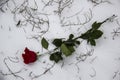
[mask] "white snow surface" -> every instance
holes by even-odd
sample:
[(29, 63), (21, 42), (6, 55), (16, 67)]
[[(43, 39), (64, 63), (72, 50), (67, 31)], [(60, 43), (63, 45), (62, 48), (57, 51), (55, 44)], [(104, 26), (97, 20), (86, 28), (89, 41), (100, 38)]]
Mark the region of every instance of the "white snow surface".
[[(0, 11), (0, 80), (120, 80), (120, 34), (119, 35), (114, 37), (114, 40), (113, 38), (113, 34), (112, 32), (117, 29), (119, 29), (119, 33), (120, 33), (120, 4), (120, 0), (106, 0), (110, 2), (109, 3), (107, 2), (101, 3), (97, 5), (91, 2), (93, 0), (73, 0), (72, 4), (71, 4), (64, 9), (60, 15), (56, 13), (59, 7), (57, 2), (61, 0), (28, 0), (28, 4), (24, 4), (28, 10), (31, 8), (37, 8), (37, 10), (33, 12), (33, 16), (41, 18), (44, 20), (49, 21), (49, 29), (47, 24), (40, 25), (42, 29), (36, 28), (32, 31), (32, 29), (33, 25), (30, 24), (25, 21), (25, 17), (27, 18), (23, 10), (23, 13), (19, 13), (20, 9), (14, 13), (15, 9), (16, 8), (20, 6), (24, 1), (25, 0), (9, 0), (9, 2), (2, 7), (2, 8), (4, 12)], [(54, 46), (50, 43), (56, 38), (68, 38), (69, 34), (74, 34), (76, 37), (80, 35), (90, 28), (93, 22), (97, 21), (100, 22), (113, 15), (113, 14), (117, 16), (112, 20), (114, 21), (109, 21), (103, 24), (100, 28), (104, 33), (100, 39), (96, 40), (96, 46), (92, 46), (89, 44), (84, 40), (80, 45), (75, 48), (76, 51), (72, 55), (68, 57), (64, 57), (64, 60), (57, 63), (48, 72), (41, 76), (38, 75), (41, 75), (48, 68), (53, 64), (53, 63), (54, 62), (49, 60), (49, 55), (43, 56), (39, 58), (36, 62), (30, 64), (26, 64), (23, 62), (22, 53), (24, 53), (25, 46), (26, 47), (27, 47), (31, 50), (43, 54), (48, 51), (44, 49), (43, 49), (41, 45), (41, 39), (44, 37), (48, 40), (50, 44), (48, 50), (50, 50), (54, 48)], [(86, 21), (85, 15), (90, 16), (90, 12), (92, 12), (92, 16), (91, 20), (87, 23), (82, 25), (77, 25), (65, 26), (64, 27), (61, 21), (64, 17), (65, 24), (73, 23), (77, 23), (77, 18), (78, 16), (82, 24)], [(94, 50), (92, 55), (87, 57), (85, 61), (82, 61), (75, 65), (76, 61), (77, 63), (76, 57), (77, 57), (81, 54), (86, 54), (89, 50)], [(17, 24), (19, 20), (24, 22), (17, 26), (16, 24)], [(44, 7), (47, 2), (48, 2), (51, 1), (48, 6)], [(45, 34), (39, 33), (42, 31), (47, 31)], [(33, 38), (38, 36), (41, 35), (37, 39)], [(37, 6), (36, 6), (34, 1), (36, 1)], [(95, 0), (99, 2), (102, 0)], [(65, 1), (70, 1), (68, 0), (62, 0)], [(63, 62), (65, 64), (62, 66)], [(34, 77), (37, 76), (39, 77)]]

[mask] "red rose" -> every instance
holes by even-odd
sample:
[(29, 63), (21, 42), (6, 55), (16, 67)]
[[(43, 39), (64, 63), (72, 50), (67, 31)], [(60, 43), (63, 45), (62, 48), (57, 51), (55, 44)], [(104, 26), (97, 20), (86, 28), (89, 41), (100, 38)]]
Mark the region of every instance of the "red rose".
[(31, 51), (26, 47), (24, 51), (25, 53), (26, 54), (22, 54), (23, 60), (24, 58), (24, 63), (27, 64), (35, 62), (37, 59), (37, 54), (33, 51)]

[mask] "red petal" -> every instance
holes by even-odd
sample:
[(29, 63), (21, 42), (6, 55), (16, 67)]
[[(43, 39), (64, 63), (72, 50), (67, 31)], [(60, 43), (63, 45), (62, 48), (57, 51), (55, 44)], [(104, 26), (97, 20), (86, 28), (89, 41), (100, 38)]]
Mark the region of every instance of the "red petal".
[(24, 58), (24, 63), (27, 64), (34, 62), (37, 60), (37, 54), (33, 51), (31, 51), (26, 47), (24, 51), (25, 53), (26, 54), (22, 54), (23, 60)]
[(26, 47), (24, 51), (26, 53), (24, 54), (29, 53), (29, 49)]
[(24, 58), (24, 63), (27, 64), (29, 63), (29, 56), (25, 54), (22, 54), (23, 60)]
[(31, 56), (30, 61), (31, 62), (35, 62), (37, 60), (37, 56), (35, 52), (31, 51), (30, 54), (30, 58)]
[(29, 62), (25, 60), (24, 61), (25, 64), (29, 64)]

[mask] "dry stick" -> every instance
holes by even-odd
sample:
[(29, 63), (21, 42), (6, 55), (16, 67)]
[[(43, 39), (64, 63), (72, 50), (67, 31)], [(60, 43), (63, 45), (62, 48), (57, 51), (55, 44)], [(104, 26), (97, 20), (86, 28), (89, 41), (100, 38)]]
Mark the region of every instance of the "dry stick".
[(112, 35), (113, 33), (113, 41), (117, 35), (118, 37), (120, 33), (120, 28), (116, 29), (113, 29)]
[(70, 18), (75, 17), (75, 16), (80, 14), (83, 10), (84, 8), (81, 9), (81, 10), (74, 14), (68, 17), (65, 18)]
[(96, 55), (90, 62), (91, 63), (93, 63), (97, 57)]
[(113, 79), (118, 75), (119, 71), (117, 71), (115, 72), (114, 73)]
[(78, 60), (76, 63), (74, 63), (77, 68), (77, 73), (79, 73), (79, 69), (80, 70), (78, 65), (81, 61), (85, 61), (86, 60), (88, 56), (92, 56), (93, 54), (94, 49), (91, 49), (91, 50), (87, 52), (88, 53), (81, 55), (80, 53), (79, 57), (75, 58)]
[(100, 4), (104, 3), (113, 4), (109, 1), (105, 1), (101, 0), (100, 1), (96, 0), (87, 0), (89, 1), (94, 4), (96, 4), (94, 6), (100, 5)]
[(92, 78), (96, 76), (96, 71), (92, 66), (92, 69), (94, 73), (95, 74), (90, 74), (90, 78), (91, 76)]
[[(19, 58), (17, 57), (8, 57), (9, 60), (14, 63), (18, 63), (19, 62)], [(13, 61), (13, 59), (14, 59), (14, 60)], [(14, 61), (15, 60), (17, 61)]]
[(76, 64), (77, 64), (82, 61), (84, 61), (88, 58), (87, 57), (92, 55), (90, 51), (89, 53), (81, 55), (77, 58), (81, 59), (77, 61)]
[(115, 37), (120, 35), (120, 24), (118, 20), (116, 20), (116, 24), (117, 23), (119, 27), (117, 29), (113, 29), (112, 35), (113, 33), (113, 39), (114, 41)]
[(33, 76), (31, 80), (38, 78), (44, 75), (49, 71), (55, 66), (55, 63), (53, 63), (53, 65), (47, 69), (41, 74), (39, 75), (35, 75), (34, 78)]
[[(72, 5), (73, 1), (74, 0), (57, 0), (59, 1), (54, 2), (58, 4), (58, 9), (55, 11), (53, 12), (57, 13), (60, 19), (60, 21), (61, 21), (62, 15), (62, 13), (64, 10), (65, 9), (71, 5)], [(61, 22), (60, 22), (60, 23), (61, 23)]]
[(8, 0), (4, 1), (6, 0), (1, 0), (0, 3), (0, 11), (4, 13), (5, 11), (3, 9), (4, 5), (8, 3), (10, 1)]
[(85, 61), (86, 60), (88, 56), (92, 56), (94, 51), (94, 49), (92, 49), (85, 54), (80, 54), (78, 58), (77, 56), (78, 62), (74, 63), (77, 64), (82, 61)]
[(92, 20), (93, 16), (92, 11), (93, 10), (89, 9), (89, 12), (88, 12), (84, 14), (83, 14), (85, 18), (85, 22), (81, 22), (79, 17), (78, 16), (79, 14), (82, 10), (75, 14), (69, 17), (67, 17), (68, 19), (76, 16), (77, 22), (77, 23), (72, 22), (68, 21), (70, 22), (68, 24), (67, 21), (65, 23), (62, 19), (61, 23), (62, 21), (62, 26), (75, 26), (84, 25), (88, 23)]
[[(14, 15), (19, 9), (26, 7), (23, 5), (28, 5), (28, 0), (24, 0), (24, 2), (19, 6), (20, 7), (16, 6), (16, 4), (14, 0), (13, 1), (15, 8), (12, 10), (11, 10)], [(21, 10), (20, 12), (24, 11), (25, 10)]]
[[(19, 62), (19, 58), (17, 56), (13, 57), (8, 56), (8, 60), (14, 63), (18, 63)], [(19, 51), (18, 49), (17, 52), (15, 54), (17, 55)]]
[(48, 21), (44, 21), (43, 19), (43, 24), (44, 22), (47, 23), (48, 27), (46, 31), (43, 31), (39, 32), (43, 34), (39, 35), (33, 36), (32, 37), (28, 39), (37, 39), (35, 40), (39, 41), (38, 37), (39, 38), (48, 32), (48, 31), (50, 27), (49, 20), (47, 16)]
[(94, 49), (92, 49), (85, 54), (81, 55), (81, 54), (77, 57), (76, 58), (77, 62), (75, 63), (71, 63), (68, 65), (73, 65), (74, 64), (77, 68), (77, 72), (78, 74), (80, 69), (78, 65), (81, 61), (85, 61), (86, 60), (88, 56), (92, 56), (93, 54)]
[(64, 65), (64, 62), (62, 62), (61, 69)]
[(77, 73), (79, 73), (80, 72), (80, 68), (79, 68), (78, 64), (75, 64), (75, 65), (77, 68)]
[[(33, 32), (35, 27), (36, 28), (40, 30), (41, 32), (38, 32), (43, 34), (41, 36), (46, 33), (49, 29), (50, 25), (49, 24), (49, 20), (47, 15), (49, 14), (41, 13), (37, 12), (37, 13), (36, 15), (36, 11), (38, 8), (36, 1), (34, 0), (34, 5), (35, 3), (36, 8), (34, 8), (28, 7), (28, 3), (29, 5), (28, 0), (25, 0), (21, 5), (17, 7), (16, 5), (16, 7), (12, 12), (14, 15), (14, 20), (16, 20), (16, 18), (17, 14), (21, 14), (24, 19), (24, 21), (19, 20), (17, 23), (17, 25), (21, 25), (21, 27), (24, 22), (26, 27), (27, 26), (27, 22), (28, 23), (33, 26), (32, 29)], [(41, 29), (41, 25), (44, 25), (42, 24), (47, 24), (47, 28), (48, 26), (47, 30), (43, 31), (42, 32)], [(44, 15), (47, 19), (48, 20), (41, 19), (43, 18), (37, 17), (40, 15)], [(40, 37), (39, 35), (38, 39)]]
[[(16, 78), (20, 78), (21, 80), (24, 80), (24, 78), (18, 75), (16, 75), (16, 73), (20, 73), (21, 72), (21, 70), (20, 71), (14, 73), (9, 67), (6, 61), (7, 60), (7, 58), (4, 58), (4, 61), (3, 61), (9, 72), (10, 72), (10, 74), (8, 74), (8, 75), (13, 75), (14, 77), (16, 77)], [(7, 74), (6, 75), (7, 75)]]
[(46, 3), (45, 4), (44, 0), (41, 0), (44, 4), (45, 5), (42, 10), (43, 10), (48, 6), (53, 5), (51, 4), (55, 1), (54, 0), (50, 0)]
[[(3, 73), (1, 70), (0, 72), (3, 76), (14, 75), (11, 73)], [(16, 74), (20, 73), (24, 70), (25, 70), (27, 69), (22, 69), (16, 72), (13, 73)]]

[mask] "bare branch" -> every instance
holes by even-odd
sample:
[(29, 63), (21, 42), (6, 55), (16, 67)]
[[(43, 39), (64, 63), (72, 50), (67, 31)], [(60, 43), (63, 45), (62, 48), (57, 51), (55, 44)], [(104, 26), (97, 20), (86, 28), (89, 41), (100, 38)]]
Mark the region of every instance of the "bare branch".
[(77, 62), (74, 64), (77, 64), (82, 61), (85, 61), (86, 60), (88, 56), (92, 56), (94, 51), (94, 49), (91, 49), (89, 52), (88, 50), (86, 54), (81, 54), (77, 57), (76, 58)]
[(113, 33), (113, 41), (115, 38), (116, 37), (120, 35), (120, 24), (118, 20), (115, 22), (117, 23), (119, 27), (117, 29), (113, 29), (112, 35)]
[(53, 11), (58, 14), (61, 19), (61, 16), (64, 9), (71, 5), (73, 2), (73, 0), (58, 0), (56, 3), (58, 4), (58, 8), (57, 11)]
[(2, 9), (4, 6), (6, 4), (10, 1), (8, 0), (0, 0), (0, 11), (4, 12), (4, 10)]
[(21, 78), (19, 79), (24, 80), (24, 78), (16, 74), (22, 72), (24, 70), (22, 69), (16, 72), (13, 72), (8, 65), (6, 60), (9, 58), (4, 58), (4, 61), (3, 61), (9, 72), (9, 73), (4, 74), (3, 72), (0, 72), (3, 76), (12, 75), (17, 78)]
[(99, 4), (105, 3), (112, 4), (110, 1), (106, 0), (87, 0), (94, 4), (94, 6), (101, 5)]
[[(65, 19), (65, 17), (61, 22), (63, 23), (61, 23), (63, 27), (66, 26), (75, 26), (84, 25), (90, 22), (93, 16), (92, 11), (93, 10), (89, 9), (89, 12), (84, 13), (83, 15), (85, 19), (84, 22), (81, 22), (81, 20), (79, 16), (79, 14), (80, 14), (82, 10), (73, 15), (66, 18), (67, 19), (69, 19), (65, 22), (64, 23)], [(75, 22), (68, 20), (70, 19), (74, 18), (72, 17), (76, 17), (77, 22), (73, 21)]]
[(89, 75), (91, 76), (89, 77), (93, 77), (92, 78), (96, 76), (96, 71), (93, 67), (92, 69), (94, 73)]
[(33, 75), (32, 71), (29, 76), (31, 77), (31, 80), (33, 80), (40, 77), (44, 75), (49, 71), (55, 66), (55, 63), (54, 63), (50, 66), (52, 67), (47, 68), (42, 74), (38, 75), (34, 75), (34, 77), (32, 77), (32, 73)]
[[(29, 4), (28, 0), (24, 0), (24, 1), (20, 6), (16, 6), (16, 2), (13, 0), (12, 1), (13, 5), (14, 3), (15, 8), (14, 9), (10, 9), (11, 13), (13, 13), (14, 17), (14, 22), (15, 20), (16, 24), (17, 27), (28, 26), (28, 25), (33, 28), (30, 30), (37, 33), (41, 33), (41, 35), (45, 34), (49, 29), (50, 25), (49, 26), (49, 21), (48, 14), (44, 13), (38, 12), (38, 9), (37, 2), (34, 0), (34, 3), (33, 3), (35, 7), (31, 7)], [(19, 18), (20, 15), (21, 18)], [(9, 3), (8, 6), (9, 8)]]

